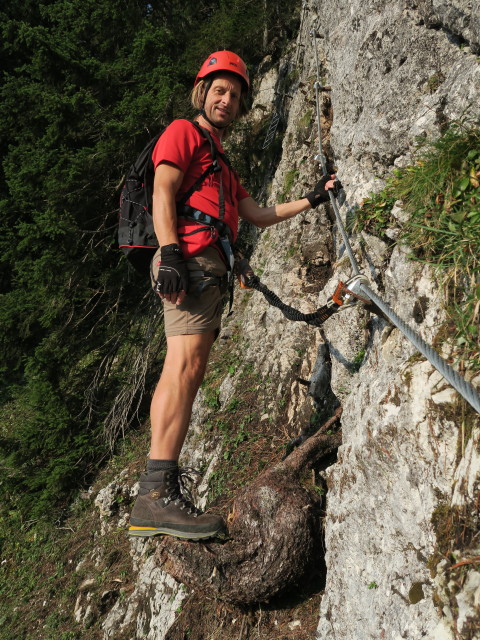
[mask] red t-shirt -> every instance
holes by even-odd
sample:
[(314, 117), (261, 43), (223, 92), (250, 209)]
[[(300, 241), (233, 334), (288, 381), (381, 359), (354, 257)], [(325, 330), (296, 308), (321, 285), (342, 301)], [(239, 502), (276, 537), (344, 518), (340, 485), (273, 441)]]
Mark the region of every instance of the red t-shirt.
[[(209, 143), (188, 120), (179, 119), (173, 121), (165, 130), (156, 145), (152, 154), (153, 163), (155, 168), (163, 162), (172, 164), (181, 170), (185, 175), (183, 182), (177, 194), (177, 201), (187, 191), (208, 167), (212, 163), (212, 158)], [(240, 183), (237, 174), (228, 167), (218, 155), (219, 161), (222, 167), (222, 179), (225, 202), (224, 222), (231, 228), (234, 241), (238, 231), (238, 201), (250, 196)], [(194, 192), (187, 202), (188, 205), (218, 219), (219, 213), (219, 202), (220, 172), (210, 174), (198, 190)], [(212, 132), (212, 138), (220, 153), (224, 153), (219, 139)]]

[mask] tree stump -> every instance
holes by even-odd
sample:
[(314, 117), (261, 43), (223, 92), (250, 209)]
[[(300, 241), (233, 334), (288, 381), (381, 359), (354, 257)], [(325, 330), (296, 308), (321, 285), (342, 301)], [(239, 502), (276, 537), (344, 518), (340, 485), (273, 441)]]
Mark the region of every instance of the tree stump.
[(263, 472), (249, 485), (240, 490), (235, 500), (229, 531), (229, 538), (227, 542), (193, 543), (167, 537), (160, 542), (156, 552), (163, 569), (179, 581), (190, 587), (206, 591), (224, 601), (244, 606), (268, 601), (299, 582), (317, 555), (321, 543), (320, 498), (300, 486), (299, 475), (341, 444), (341, 433), (329, 434), (324, 433), (340, 418), (341, 408), (334, 416), (283, 461)]

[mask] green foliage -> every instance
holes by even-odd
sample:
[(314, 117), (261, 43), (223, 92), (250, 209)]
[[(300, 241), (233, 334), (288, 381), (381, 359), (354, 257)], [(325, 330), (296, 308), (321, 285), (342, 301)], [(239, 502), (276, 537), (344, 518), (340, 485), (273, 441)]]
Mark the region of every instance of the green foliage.
[(299, 171), (296, 169), (290, 169), (285, 175), (283, 188), (282, 193), (279, 198), (279, 202), (285, 202), (290, 195), (294, 185), (299, 175)]
[(12, 0), (0, 10), (0, 51), (3, 72), (0, 93), (0, 149), (3, 160), (0, 176), (0, 343), (2, 350), (0, 397), (3, 418), (0, 428), (0, 463), (4, 471), (0, 499), (5, 509), (19, 509), (27, 517), (36, 518), (53, 507), (63, 507), (74, 489), (88, 483), (125, 429), (146, 417), (146, 402), (158, 375), (162, 357), (161, 321), (152, 317), (153, 298), (147, 282), (129, 270), (116, 248), (116, 229), (119, 192), (125, 171), (149, 138), (174, 117), (191, 115), (188, 98), (193, 76), (209, 52), (226, 46), (243, 54), (252, 71), (267, 52), (274, 54), (273, 37), (278, 45), (295, 25), (295, 6), (214, 2), (98, 2), (91, 0)]
[(438, 72), (429, 77), (427, 81), (427, 88), (429, 93), (432, 94), (438, 89), (445, 80), (444, 74), (442, 72)]
[(351, 367), (352, 372), (358, 372), (360, 369), (362, 365), (365, 358), (365, 352), (364, 348), (357, 353), (353, 359)]
[[(49, 596), (55, 593), (57, 600), (65, 595), (57, 593), (57, 585), (65, 573), (63, 562), (64, 557), (59, 552), (58, 538), (60, 537), (58, 531), (48, 530), (44, 524), (32, 522), (24, 524), (18, 515), (10, 513), (7, 517), (0, 517), (1, 530), (0, 543), (3, 558), (9, 558), (8, 562), (3, 563), (0, 569), (0, 609), (3, 619), (2, 630), (11, 629), (12, 635), (7, 637), (14, 637), (13, 628), (19, 636), (29, 628), (32, 629), (36, 621), (35, 614), (30, 611), (35, 593), (39, 587), (39, 576), (42, 576), (42, 587)], [(45, 565), (51, 569), (48, 578), (44, 573)], [(51, 628), (53, 620), (51, 617), (47, 624)], [(26, 607), (21, 612), (19, 603)], [(15, 561), (10, 560), (14, 555)], [(61, 550), (65, 555), (65, 549)]]
[(393, 222), (391, 211), (394, 204), (397, 199), (395, 195), (396, 176), (387, 181), (386, 187), (381, 191), (375, 194), (373, 193), (369, 196), (363, 199), (361, 207), (356, 212), (354, 223), (354, 229), (358, 231), (364, 230), (370, 234), (382, 236), (386, 230)]
[(204, 401), (206, 406), (213, 410), (219, 409), (220, 405), (219, 394), (219, 390), (215, 388), (211, 387), (205, 387)]
[(0, 338), (3, 352), (0, 397), (8, 409), (1, 431), (0, 452), (7, 474), (1, 488), (9, 502), (36, 517), (53, 504), (60, 505), (79, 482), (87, 482), (96, 465), (109, 451), (101, 428), (121, 384), (129, 384), (128, 367), (133, 352), (145, 349), (144, 316), (149, 305), (141, 304), (148, 286), (129, 273), (115, 248), (116, 212), (120, 179), (127, 163), (147, 138), (137, 134), (148, 129), (165, 110), (178, 84), (168, 61), (173, 41), (153, 9), (149, 17), (133, 2), (121, 7), (87, 1), (33, 4), (11, 3), (2, 16), (2, 56), (5, 66), (0, 105), (0, 142), (4, 155), (0, 209), (2, 226), (0, 260), (1, 295)]
[(297, 130), (298, 136), (300, 140), (306, 140), (310, 137), (312, 126), (314, 122), (314, 119), (312, 110), (308, 109), (304, 114), (299, 120), (297, 124)]
[(267, 53), (276, 57), (280, 52), (282, 47), (292, 36), (298, 27), (300, 3), (281, 0), (274, 2), (270, 0), (260, 3), (246, 3), (242, 0), (220, 0), (215, 3), (206, 2), (198, 5), (194, 36), (185, 52), (186, 67), (191, 75), (196, 74), (199, 60), (205, 59), (207, 53), (223, 49), (232, 49), (249, 62), (249, 68), (259, 63)]
[(394, 203), (400, 200), (409, 220), (403, 225), (401, 239), (412, 248), (414, 258), (434, 266), (445, 289), (451, 323), (451, 332), (469, 365), (475, 368), (480, 367), (480, 338), (479, 334), (480, 290), (479, 262), (480, 250), (480, 133), (477, 126), (455, 123), (435, 142), (424, 142), (419, 150), (416, 164), (396, 172), (382, 191), (365, 199), (356, 216), (356, 228), (380, 235), (393, 223), (391, 212)]
[(403, 238), (413, 249), (417, 259), (423, 260), (435, 266), (446, 291), (453, 335), (471, 366), (476, 368), (480, 367), (480, 338), (478, 328), (480, 301), (480, 189), (480, 133), (478, 128), (455, 124), (437, 141), (424, 151), (419, 162), (404, 173), (399, 184), (399, 195), (411, 216), (404, 230)]

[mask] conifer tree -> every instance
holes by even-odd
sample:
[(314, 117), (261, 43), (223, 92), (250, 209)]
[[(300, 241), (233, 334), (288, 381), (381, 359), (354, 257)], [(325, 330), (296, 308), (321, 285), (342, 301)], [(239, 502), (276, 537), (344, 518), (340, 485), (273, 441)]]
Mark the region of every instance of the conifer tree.
[[(131, 364), (161, 331), (146, 335), (152, 299), (148, 283), (129, 271), (116, 246), (116, 222), (122, 176), (144, 144), (174, 117), (189, 117), (188, 92), (198, 66), (211, 51), (225, 47), (237, 50), (253, 67), (264, 55), (262, 26), (265, 19), (262, 6), (200, 0), (143, 3), (132, 0), (12, 0), (0, 10), (0, 54), (2, 69), (0, 92), (0, 149), (3, 160), (0, 176), (0, 343), (2, 349), (0, 395), (3, 417), (0, 432), (0, 462), (5, 472), (0, 488), (0, 500), (35, 515), (64, 500), (75, 486), (87, 482), (124, 427), (118, 428), (111, 438), (105, 437), (105, 424), (123, 389), (131, 385)], [(130, 397), (122, 425), (128, 425), (134, 412), (142, 418), (141, 387), (134, 402)], [(143, 381), (147, 390), (159, 373), (161, 353), (149, 353), (156, 362)]]

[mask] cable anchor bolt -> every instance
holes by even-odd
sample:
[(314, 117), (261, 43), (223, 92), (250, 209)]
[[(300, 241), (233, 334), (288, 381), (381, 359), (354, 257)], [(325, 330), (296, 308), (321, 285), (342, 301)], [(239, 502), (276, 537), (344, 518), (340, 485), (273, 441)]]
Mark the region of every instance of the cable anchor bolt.
[(353, 305), (360, 301), (367, 305), (371, 303), (370, 297), (369, 299), (363, 292), (360, 286), (369, 284), (368, 279), (363, 275), (359, 274), (347, 281), (347, 284), (340, 281), (331, 299), (336, 305), (345, 307)]
[(370, 298), (364, 293), (362, 289), (362, 285), (369, 285), (368, 278), (362, 274), (358, 274), (348, 280), (345, 286), (346, 296), (344, 297), (352, 297), (366, 304), (370, 304), (372, 302)]
[(326, 158), (325, 156), (321, 154), (318, 154), (314, 156), (314, 161), (318, 162), (321, 164), (327, 163), (326, 162)]

